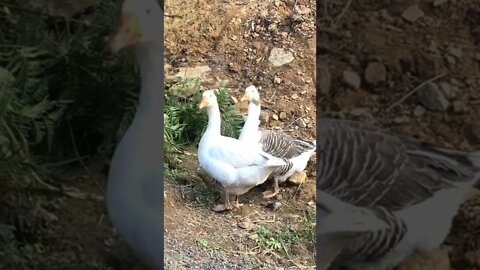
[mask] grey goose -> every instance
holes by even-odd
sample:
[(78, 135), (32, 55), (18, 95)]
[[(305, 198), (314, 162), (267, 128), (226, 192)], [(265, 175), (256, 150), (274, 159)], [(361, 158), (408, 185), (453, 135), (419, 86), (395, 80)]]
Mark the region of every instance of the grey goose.
[(406, 136), (396, 136), (386, 130), (367, 124), (346, 120), (319, 118), (317, 122), (317, 237), (318, 255), (317, 268), (322, 269), (360, 269), (383, 270), (392, 269), (408, 256), (416, 252), (427, 252), (441, 245), (450, 230), (451, 222), (466, 194), (480, 178), (480, 152), (465, 152), (447, 149), (422, 142)]
[(289, 135), (283, 132), (268, 130), (259, 130), (261, 109), (260, 98), (259, 92), (255, 86), (251, 85), (245, 89), (245, 92), (240, 101), (249, 101), (248, 108), (247, 117), (239, 137), (240, 141), (261, 145), (263, 151), (270, 154), (275, 157), (283, 159), (287, 164), (278, 168), (270, 175), (274, 178), (273, 187), (273, 191), (268, 190), (263, 193), (263, 198), (272, 198), (280, 192), (279, 183), (285, 182), (289, 177), (296, 173), (303, 171), (311, 157), (315, 153), (316, 145), (316, 140), (307, 140)]

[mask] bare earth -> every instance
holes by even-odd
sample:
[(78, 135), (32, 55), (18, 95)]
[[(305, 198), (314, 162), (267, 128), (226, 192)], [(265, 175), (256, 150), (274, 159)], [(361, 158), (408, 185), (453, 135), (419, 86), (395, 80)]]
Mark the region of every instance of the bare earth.
[[(202, 86), (206, 89), (218, 87), (225, 81), (231, 95), (239, 100), (245, 88), (252, 84), (261, 87), (260, 94), (264, 107), (262, 128), (276, 128), (309, 139), (315, 139), (315, 30), (314, 26), (315, 10), (314, 1), (298, 1), (294, 10), (294, 1), (208, 1), (174, 1), (166, 2), (165, 36), (166, 76), (175, 75), (180, 67), (194, 67), (207, 65), (212, 70), (206, 73)], [(296, 239), (294, 235), (309, 232), (313, 233), (314, 207), (310, 205), (315, 199), (315, 157), (309, 163), (306, 180), (302, 185), (283, 184), (281, 197), (268, 200), (262, 199), (261, 192), (271, 187), (271, 181), (255, 188), (241, 198), (243, 207), (230, 213), (215, 213), (210, 209), (221, 200), (219, 186), (201, 172), (196, 156), (196, 147), (186, 149), (187, 154), (180, 157), (181, 161), (174, 166), (174, 172), (166, 178), (165, 221), (165, 253), (166, 269), (313, 269), (315, 249), (313, 240)], [(275, 67), (268, 60), (271, 50), (275, 47), (293, 51), (294, 60), (286, 65)], [(241, 113), (246, 113), (246, 103), (236, 103)], [(274, 240), (261, 239), (267, 229)], [(309, 212), (311, 220), (306, 220)]]
[[(317, 51), (321, 92), (318, 96), (318, 109), (321, 115), (363, 120), (391, 129), (398, 133), (413, 136), (431, 143), (463, 150), (469, 150), (480, 142), (479, 116), (480, 108), (479, 44), (480, 40), (478, 18), (480, 7), (478, 1), (468, 0), (453, 1), (413, 0), (387, 1), (365, 0), (321, 1), (318, 11)], [(480, 197), (477, 192), (473, 194), (453, 223), (452, 233), (443, 247), (428, 259), (417, 257), (404, 264), (400, 269), (480, 269), (480, 253), (478, 243), (480, 228)], [(407, 94), (429, 79), (434, 83), (416, 90), (407, 98)]]

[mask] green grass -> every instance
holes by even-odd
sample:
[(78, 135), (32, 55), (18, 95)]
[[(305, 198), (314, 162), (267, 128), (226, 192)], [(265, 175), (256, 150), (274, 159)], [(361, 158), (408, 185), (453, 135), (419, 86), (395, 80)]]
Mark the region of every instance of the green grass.
[(254, 226), (252, 237), (257, 245), (283, 254), (289, 252), (291, 245), (299, 243), (307, 243), (315, 244), (315, 228), (311, 225), (315, 220), (314, 208), (309, 206), (306, 211), (307, 212), (305, 218), (297, 228), (288, 225), (285, 227), (275, 230), (270, 229), (264, 226)]
[(204, 250), (211, 251), (217, 251), (221, 249), (219, 247), (208, 242), (208, 240), (199, 237), (194, 240), (195, 245), (200, 248)]

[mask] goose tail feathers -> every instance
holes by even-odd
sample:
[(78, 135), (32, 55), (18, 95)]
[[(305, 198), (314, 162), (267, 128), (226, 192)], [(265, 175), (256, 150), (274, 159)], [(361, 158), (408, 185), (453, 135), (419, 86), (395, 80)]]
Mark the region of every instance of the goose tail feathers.
[(346, 203), (323, 191), (317, 190), (317, 234), (335, 234), (347, 236), (350, 235), (355, 235), (368, 232), (375, 231), (387, 228), (387, 224), (377, 216), (373, 210), (367, 208), (359, 207)]

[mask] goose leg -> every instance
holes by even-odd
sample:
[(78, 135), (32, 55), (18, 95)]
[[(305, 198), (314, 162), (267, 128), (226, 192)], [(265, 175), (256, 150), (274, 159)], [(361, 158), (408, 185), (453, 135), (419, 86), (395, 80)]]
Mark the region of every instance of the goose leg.
[(232, 205), (237, 208), (238, 208), (244, 205), (240, 203), (239, 202), (239, 197), (240, 196), (236, 195), (236, 199), (234, 204)]
[(219, 204), (214, 207), (213, 208), (212, 210), (216, 212), (221, 212), (226, 210), (230, 210), (232, 207), (230, 203), (229, 197), (229, 193), (228, 189), (224, 187), (224, 204)]
[(263, 198), (266, 199), (271, 198), (275, 196), (280, 193), (279, 183), (278, 179), (274, 178), (273, 191), (269, 190), (266, 191), (261, 194), (263, 194)]

